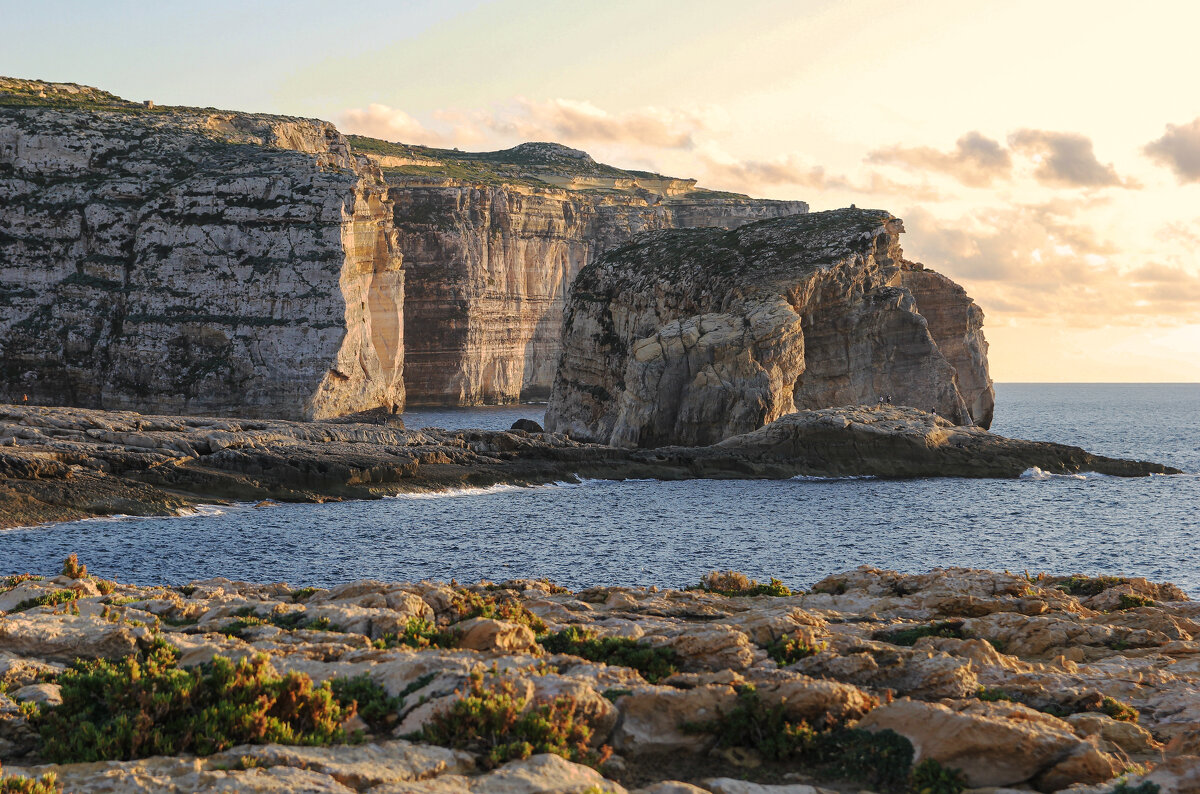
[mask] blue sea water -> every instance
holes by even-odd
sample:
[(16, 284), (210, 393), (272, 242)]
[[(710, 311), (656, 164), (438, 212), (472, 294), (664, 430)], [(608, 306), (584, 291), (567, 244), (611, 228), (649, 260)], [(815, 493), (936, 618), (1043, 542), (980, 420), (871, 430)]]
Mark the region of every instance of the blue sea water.
[[(94, 573), (123, 581), (179, 583), (219, 575), (237, 579), (327, 585), (359, 578), (394, 580), (547, 577), (572, 587), (600, 584), (684, 585), (711, 569), (738, 569), (758, 578), (777, 576), (792, 586), (808, 586), (830, 573), (865, 564), (912, 572), (953, 565), (1035, 572), (1127, 574), (1174, 582), (1200, 597), (1200, 384), (999, 384), (994, 431), (1004, 435), (1072, 443), (1102, 454), (1152, 460), (1185, 469), (1187, 475), (1130, 479), (1031, 475), (1018, 480), (933, 479), (900, 481), (866, 479), (762, 481), (595, 481), (528, 488), (507, 487), (320, 505), (210, 507), (197, 516), (147, 519), (99, 519), (0, 532), (0, 571), (54, 572), (67, 554), (75, 551)], [(410, 429), (424, 426), (506, 428), (518, 417), (541, 419), (545, 406), (508, 406), (477, 409), (412, 411), (404, 416)]]

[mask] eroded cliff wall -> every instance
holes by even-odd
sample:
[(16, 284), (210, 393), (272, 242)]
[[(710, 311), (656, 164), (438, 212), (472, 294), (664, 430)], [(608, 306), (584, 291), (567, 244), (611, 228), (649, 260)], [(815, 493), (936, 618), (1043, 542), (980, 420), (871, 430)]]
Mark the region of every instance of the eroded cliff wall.
[[(797, 409), (874, 403), (889, 395), (894, 403), (933, 411), (957, 424), (989, 424), (993, 391), (987, 372), (981, 312), (956, 284), (904, 260), (899, 241), (903, 223), (884, 211), (849, 209), (757, 222), (730, 231), (699, 229), (651, 233), (613, 251), (582, 270), (571, 289), (564, 326), (563, 353), (547, 413), (547, 429), (568, 432), (579, 438), (622, 446), (704, 445), (758, 428)], [(922, 316), (920, 304), (929, 305), (932, 319)]]
[(565, 291), (577, 273), (601, 254), (645, 231), (690, 226), (736, 227), (749, 221), (807, 212), (805, 202), (770, 201), (695, 189), (695, 182), (621, 171), (595, 163), (584, 153), (548, 144), (528, 144), (494, 155), (518, 162), (500, 174), (477, 167), (464, 174), (438, 172), (435, 160), (393, 157), (379, 162), (432, 162), (433, 173), (422, 173), (422, 167), (385, 168), (406, 269), (406, 347), (405, 376), (409, 403), (472, 405), (547, 398), (560, 354)]
[(379, 169), (351, 153), (345, 140), (328, 122), (184, 108), (146, 108), (85, 87), (0, 79), (0, 391), (8, 400), (162, 412), (320, 418), (368, 408), (403, 404), (403, 275), (391, 207)]

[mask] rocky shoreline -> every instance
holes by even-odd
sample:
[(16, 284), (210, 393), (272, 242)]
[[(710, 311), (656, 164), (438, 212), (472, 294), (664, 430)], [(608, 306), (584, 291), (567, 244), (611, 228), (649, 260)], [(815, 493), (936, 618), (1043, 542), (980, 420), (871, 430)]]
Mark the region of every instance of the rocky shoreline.
[(103, 515), (172, 515), (199, 503), (227, 500), (321, 501), (379, 497), (395, 493), (505, 484), (527, 485), (585, 478), (610, 479), (784, 479), (797, 476), (958, 477), (1015, 477), (1034, 467), (1053, 473), (1096, 472), (1120, 476), (1180, 473), (1168, 466), (1092, 455), (1077, 447), (1004, 438), (975, 427), (960, 427), (932, 414), (900, 406), (834, 408), (791, 413), (762, 428), (706, 447), (619, 448), (574, 441), (567, 435), (547, 432), (404, 429), (394, 423), (314, 422), (166, 416), (72, 408), (0, 405), (0, 529)]
[[(1200, 606), (1172, 585), (1119, 577), (1050, 576), (951, 568), (913, 576), (865, 567), (828, 577), (805, 592), (728, 573), (708, 575), (694, 590), (594, 586), (574, 593), (542, 580), (493, 584), (349, 582), (328, 590), (212, 579), (181, 586), (133, 586), (96, 578), (70, 558), (56, 578), (12, 575), (0, 583), (0, 775), (53, 778), (69, 792), (274, 791), (472, 794), (635, 791), (647, 794), (811, 794), (828, 791), (933, 792), (1011, 789), (1084, 793), (1197, 791), (1200, 779)], [(221, 702), (258, 718), (227, 719), (226, 706), (198, 707), (219, 686)]]

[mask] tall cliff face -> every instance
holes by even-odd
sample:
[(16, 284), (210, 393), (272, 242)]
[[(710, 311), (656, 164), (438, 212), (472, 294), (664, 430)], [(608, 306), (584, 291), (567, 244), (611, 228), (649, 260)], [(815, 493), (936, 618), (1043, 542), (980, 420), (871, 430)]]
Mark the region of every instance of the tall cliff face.
[[(566, 312), (562, 358), (547, 413), (547, 428), (585, 439), (625, 446), (704, 445), (756, 429), (796, 409), (871, 403), (889, 395), (895, 403), (933, 411), (959, 424), (990, 423), (992, 396), (979, 308), (951, 281), (905, 261), (898, 241), (903, 224), (886, 212), (850, 209), (758, 222), (729, 231), (702, 229), (651, 233), (615, 250), (584, 269), (573, 284)], [(920, 306), (930, 306), (931, 318), (922, 315)]]
[(344, 138), (328, 122), (181, 108), (146, 108), (85, 87), (0, 79), (0, 393), (10, 400), (135, 410), (317, 418), (403, 402), (403, 274), (387, 188), (377, 167), (351, 153)]
[(394, 145), (368, 139), (350, 138), (357, 151), (364, 151), (385, 169), (406, 269), (406, 381), (409, 403), (476, 404), (547, 398), (560, 354), (565, 291), (577, 273), (604, 252), (623, 244), (642, 231), (690, 226), (736, 227), (749, 221), (807, 212), (804, 202), (769, 201), (697, 189), (694, 181), (621, 170), (595, 162), (583, 152), (551, 144), (527, 144), (500, 152), (472, 154)]

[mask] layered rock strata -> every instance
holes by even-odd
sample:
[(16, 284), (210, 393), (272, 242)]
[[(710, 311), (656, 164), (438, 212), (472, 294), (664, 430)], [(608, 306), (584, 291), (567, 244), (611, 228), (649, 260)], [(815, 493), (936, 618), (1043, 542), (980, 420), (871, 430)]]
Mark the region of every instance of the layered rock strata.
[(564, 294), (578, 271), (602, 254), (647, 230), (700, 226), (732, 228), (750, 221), (807, 212), (805, 202), (763, 200), (697, 189), (694, 182), (639, 172), (629, 172), (594, 162), (586, 153), (553, 144), (526, 144), (501, 152), (473, 154), (401, 146), (352, 137), (352, 143), (384, 167), (406, 269), (406, 382), (409, 403), (470, 405), (547, 398), (561, 349)]
[[(1126, 577), (1033, 576), (955, 568), (914, 575), (865, 567), (828, 577), (806, 589), (755, 595), (744, 577), (715, 577), (729, 592), (596, 586), (573, 591), (544, 581), (519, 580), (473, 585), (356, 581), (319, 588), (213, 579), (142, 587), (77, 575), (0, 578), (0, 775), (55, 775), (67, 791), (295, 791), (456, 794), (631, 792), (638, 794), (816, 794), (839, 791), (903, 790), (907, 767), (941, 770), (943, 785), (1096, 794), (1125, 791), (1191, 792), (1200, 778), (1200, 640), (1200, 608), (1175, 586)], [(62, 703), (62, 674), (72, 659), (120, 659), (171, 646), (181, 668), (194, 668), (217, 658), (265, 657), (270, 670), (323, 682), (356, 678), (392, 697), (371, 717), (362, 743), (311, 747), (251, 743), (200, 756), (164, 756), (98, 763), (43, 763), (39, 719)], [(448, 747), (412, 737), (447, 714), (478, 685), (511, 693), (520, 708), (568, 708), (593, 748), (610, 747), (615, 756), (590, 766), (547, 753), (495, 766), (474, 746)], [(824, 756), (893, 730), (887, 763), (829, 764), (798, 751), (792, 756), (775, 710), (792, 725), (831, 737)], [(551, 646), (563, 630), (635, 649), (621, 659), (582, 645)], [(420, 649), (397, 641), (408, 626), (438, 628), (437, 643)], [(722, 719), (740, 719), (757, 730), (721, 730)], [(471, 616), (489, 604), (507, 619)]]
[(243, 416), (322, 417), (403, 403), (403, 275), (390, 202), (379, 168), (351, 153), (345, 139), (328, 122), (201, 109), (144, 107), (83, 86), (0, 79), (0, 398), (186, 414), (233, 412)]
[(393, 493), (506, 483), (519, 485), (593, 478), (721, 479), (788, 478), (798, 475), (912, 477), (1016, 477), (1033, 466), (1056, 474), (1092, 471), (1125, 476), (1178, 472), (1159, 465), (1094, 456), (1076, 447), (1003, 438), (974, 427), (959, 427), (918, 409), (853, 407), (793, 413), (755, 432), (731, 438), (711, 447), (667, 447), (647, 451), (577, 442), (564, 435), (540, 432), (408, 430), (386, 424), (269, 421), (140, 415), (131, 413), (0, 405), (0, 528), (111, 514), (172, 515), (192, 504), (216, 499), (314, 501), (350, 498), (376, 498)]
[(730, 231), (707, 229), (654, 232), (613, 251), (582, 271), (572, 286), (565, 317), (563, 351), (547, 414), (547, 428), (582, 439), (620, 446), (704, 445), (756, 429), (797, 409), (876, 403), (881, 399), (934, 412), (956, 424), (989, 426), (993, 403), (980, 310), (953, 282), (905, 260), (898, 240), (904, 225), (886, 211), (848, 209), (756, 222)]

